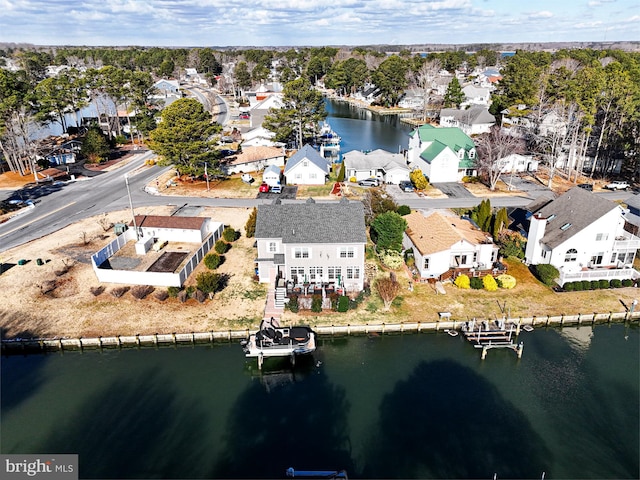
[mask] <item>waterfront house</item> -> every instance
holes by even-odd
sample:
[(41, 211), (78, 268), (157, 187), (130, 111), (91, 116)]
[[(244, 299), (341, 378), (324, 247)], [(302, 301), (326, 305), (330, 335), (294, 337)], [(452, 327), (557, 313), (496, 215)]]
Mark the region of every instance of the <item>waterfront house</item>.
[(465, 96), (465, 98), (461, 105), (463, 107), (474, 105), (478, 105), (487, 107), (491, 104), (491, 99), (490, 89), (485, 87), (481, 87), (470, 84), (462, 87), (462, 91)]
[(640, 238), (625, 230), (625, 210), (618, 204), (578, 187), (574, 187), (559, 197), (533, 212), (529, 219), (528, 239), (525, 254), (526, 264), (552, 264), (559, 270), (560, 275), (557, 281), (560, 286), (569, 281), (587, 280), (639, 278), (640, 274), (633, 268), (636, 251), (640, 246)]
[(482, 276), (496, 273), (502, 269), (501, 265), (497, 264), (498, 254), (498, 247), (494, 244), (490, 235), (482, 231), (469, 220), (455, 216), (447, 212), (432, 212), (427, 216), (415, 211), (404, 217), (407, 222), (407, 227), (403, 237), (403, 247), (414, 252), (415, 266), (421, 279), (437, 279), (441, 280), (453, 278), (462, 272), (471, 276)]
[(353, 293), (361, 291), (364, 286), (365, 245), (367, 240), (363, 203), (355, 201), (350, 202), (344, 198), (338, 202), (317, 203), (311, 198), (304, 203), (286, 204), (277, 200), (270, 204), (258, 204), (255, 235), (257, 248), (256, 270), (260, 283), (277, 283), (276, 296), (279, 291), (301, 295), (317, 293), (328, 293), (341, 289)]
[(624, 214), (625, 218), (625, 230), (637, 236), (640, 231), (640, 194), (635, 194), (624, 200), (625, 205), (626, 203), (627, 209)]
[(473, 106), (467, 109), (453, 109), (449, 108), (440, 110), (440, 120), (439, 122), (442, 127), (456, 127), (461, 129), (467, 136), (483, 134), (489, 132), (492, 126), (496, 124), (496, 120), (494, 116), (490, 114), (487, 108), (482, 106)]
[(242, 134), (242, 147), (256, 146), (283, 147), (284, 143), (274, 141), (275, 133), (268, 130), (263, 127), (257, 127)]
[(476, 148), (473, 140), (458, 127), (442, 127), (438, 128), (426, 124), (410, 132), (407, 158), (410, 169), (419, 168), (431, 183), (446, 182), (460, 182), (464, 176), (477, 176), (476, 161)]
[(287, 184), (292, 185), (324, 185), (331, 170), (331, 162), (321, 156), (320, 153), (307, 143), (287, 160), (284, 172)]
[(396, 154), (380, 149), (369, 152), (364, 152), (357, 150), (353, 150), (343, 155), (343, 159), (345, 166), (345, 177), (350, 180), (354, 179), (358, 181), (369, 178), (377, 178), (383, 182), (396, 185), (403, 181), (409, 181), (409, 169), (402, 154)]
[(285, 165), (285, 152), (283, 147), (277, 147), (258, 146), (243, 148), (241, 152), (225, 159), (224, 163), (221, 163), (221, 169), (228, 175), (238, 173), (242, 173), (257, 172), (271, 165), (281, 167)]

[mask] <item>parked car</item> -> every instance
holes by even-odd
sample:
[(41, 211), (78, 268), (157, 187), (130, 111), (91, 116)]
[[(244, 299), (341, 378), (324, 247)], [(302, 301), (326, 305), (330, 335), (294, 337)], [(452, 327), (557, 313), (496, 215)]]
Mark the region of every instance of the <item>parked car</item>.
[(242, 119), (250, 119), (250, 114), (245, 112), (241, 113), (240, 112), (239, 118)]
[(259, 188), (259, 192), (264, 193), (270, 192), (269, 191), (269, 185), (265, 183), (262, 183)]
[(270, 191), (273, 193), (280, 194), (282, 191), (282, 186), (280, 185), (273, 185), (275, 186), (271, 186)]
[(404, 192), (412, 192), (414, 191), (414, 187), (411, 181), (401, 181), (399, 184), (399, 188)]
[(358, 182), (358, 185), (363, 186), (378, 186), (380, 181), (376, 178), (371, 178), (363, 179)]
[(615, 190), (625, 190), (629, 188), (631, 186), (625, 181), (613, 181), (605, 186), (606, 189)]
[(578, 187), (588, 191), (593, 191), (593, 185), (591, 184), (577, 184)]

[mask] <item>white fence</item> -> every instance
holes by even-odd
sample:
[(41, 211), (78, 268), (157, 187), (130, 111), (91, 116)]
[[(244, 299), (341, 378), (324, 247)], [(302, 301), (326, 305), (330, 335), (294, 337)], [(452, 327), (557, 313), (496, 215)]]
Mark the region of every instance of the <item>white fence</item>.
[(216, 228), (204, 241), (195, 253), (189, 257), (179, 272), (153, 272), (109, 269), (99, 267), (121, 249), (127, 242), (135, 239), (135, 233), (132, 229), (127, 230), (91, 257), (93, 269), (100, 283), (113, 283), (137, 285), (146, 285), (166, 287), (181, 287), (189, 276), (220, 237), (225, 226), (221, 223), (216, 223)]
[(622, 269), (602, 269), (581, 271), (573, 273), (560, 272), (558, 283), (562, 286), (568, 282), (586, 280), (598, 280), (605, 279), (607, 280), (618, 279), (622, 280), (627, 279), (635, 279), (640, 278), (640, 273), (632, 268), (624, 268)]

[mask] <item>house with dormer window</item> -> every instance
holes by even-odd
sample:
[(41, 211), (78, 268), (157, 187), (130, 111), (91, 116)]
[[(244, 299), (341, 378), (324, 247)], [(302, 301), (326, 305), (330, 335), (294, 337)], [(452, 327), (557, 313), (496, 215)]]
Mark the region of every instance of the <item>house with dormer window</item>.
[(367, 240), (363, 204), (357, 201), (351, 202), (344, 198), (338, 202), (317, 203), (311, 198), (304, 203), (282, 203), (279, 199), (270, 204), (260, 204), (257, 208), (255, 237), (257, 247), (256, 270), (260, 283), (275, 283), (277, 295), (278, 289), (286, 290), (287, 294), (308, 295), (319, 293), (329, 293), (340, 289), (348, 293), (361, 291), (364, 286), (365, 245)]
[(561, 286), (570, 281), (612, 279), (638, 279), (640, 275), (633, 267), (636, 252), (640, 246), (640, 238), (625, 229), (625, 218), (626, 210), (616, 203), (578, 187), (574, 187), (556, 199), (530, 213), (525, 259), (527, 264), (552, 264), (561, 272), (557, 282)]
[(472, 139), (459, 128), (455, 127), (437, 127), (427, 124), (413, 130), (410, 134), (407, 156), (407, 160), (411, 169), (419, 168), (431, 183), (448, 182), (460, 182), (464, 176), (477, 176), (476, 157), (476, 148)]
[(286, 179), (286, 183), (290, 185), (321, 185), (325, 184), (331, 170), (331, 161), (321, 156), (319, 152), (307, 144), (300, 149), (287, 160), (283, 174)]

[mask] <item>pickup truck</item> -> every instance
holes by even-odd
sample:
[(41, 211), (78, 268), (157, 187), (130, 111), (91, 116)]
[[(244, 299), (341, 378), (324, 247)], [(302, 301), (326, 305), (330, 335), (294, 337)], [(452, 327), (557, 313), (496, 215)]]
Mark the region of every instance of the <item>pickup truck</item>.
[(631, 186), (625, 181), (614, 181), (604, 186), (606, 189), (615, 190), (625, 190), (629, 188)]

